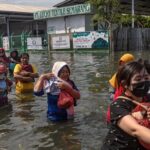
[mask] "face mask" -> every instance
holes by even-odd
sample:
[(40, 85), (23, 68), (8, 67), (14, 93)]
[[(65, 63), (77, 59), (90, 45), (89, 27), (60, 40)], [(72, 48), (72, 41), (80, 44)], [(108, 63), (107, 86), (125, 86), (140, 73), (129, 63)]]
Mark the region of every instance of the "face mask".
[(0, 74), (0, 80), (2, 80), (6, 78), (6, 76), (3, 72), (3, 74)]
[(150, 82), (148, 81), (143, 81), (145, 82), (140, 82), (132, 85), (133, 89), (132, 92), (135, 96), (139, 97), (143, 97), (147, 95), (149, 90), (150, 84)]

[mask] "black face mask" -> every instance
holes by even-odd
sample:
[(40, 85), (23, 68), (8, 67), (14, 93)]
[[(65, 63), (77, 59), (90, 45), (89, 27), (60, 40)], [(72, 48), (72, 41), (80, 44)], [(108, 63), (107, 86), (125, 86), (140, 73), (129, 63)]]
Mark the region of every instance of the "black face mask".
[(143, 97), (147, 95), (149, 90), (150, 84), (150, 82), (148, 81), (143, 81), (145, 82), (140, 82), (132, 85), (133, 87), (132, 93), (136, 96), (139, 97)]

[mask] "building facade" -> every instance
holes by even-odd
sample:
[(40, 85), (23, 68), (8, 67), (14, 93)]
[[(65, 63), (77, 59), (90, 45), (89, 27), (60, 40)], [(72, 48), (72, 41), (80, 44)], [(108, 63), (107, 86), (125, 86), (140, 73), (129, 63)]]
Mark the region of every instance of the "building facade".
[(68, 33), (71, 32), (78, 32), (93, 31), (94, 29), (94, 27), (91, 21), (92, 17), (93, 10), (91, 5), (89, 4), (78, 4), (80, 5), (76, 5), (64, 7), (52, 9), (40, 11), (35, 12), (34, 15), (34, 19), (37, 20), (46, 20), (47, 24), (47, 33), (50, 34)]

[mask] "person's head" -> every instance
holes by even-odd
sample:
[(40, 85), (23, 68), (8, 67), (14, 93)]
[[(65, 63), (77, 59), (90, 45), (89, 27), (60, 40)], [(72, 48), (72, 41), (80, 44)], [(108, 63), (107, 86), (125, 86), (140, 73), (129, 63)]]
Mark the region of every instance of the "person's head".
[(0, 57), (5, 57), (5, 52), (4, 48), (0, 48)]
[(135, 60), (135, 59), (133, 55), (129, 53), (126, 53), (120, 57), (119, 61), (119, 65), (124, 65), (124, 64)]
[(18, 51), (17, 50), (13, 50), (10, 54), (11, 57), (14, 58), (18, 57)]
[(59, 77), (64, 80), (68, 80), (70, 75), (70, 71), (69, 67), (66, 62), (60, 61), (62, 62), (55, 62), (52, 69), (52, 74), (53, 72), (55, 76), (58, 77)]
[(149, 86), (150, 86), (149, 83), (149, 75), (144, 65), (136, 61), (132, 61), (134, 62), (130, 62), (124, 65), (120, 69), (117, 74), (117, 79), (118, 83), (120, 83), (123, 87), (125, 90), (125, 92), (129, 92), (133, 95), (137, 97), (141, 97), (146, 96), (147, 92), (148, 94)]
[(29, 54), (27, 53), (22, 53), (20, 56), (20, 60), (21, 64), (28, 64), (29, 62)]
[(0, 63), (0, 80), (4, 79), (6, 77), (7, 73), (7, 68), (6, 64), (2, 63)]

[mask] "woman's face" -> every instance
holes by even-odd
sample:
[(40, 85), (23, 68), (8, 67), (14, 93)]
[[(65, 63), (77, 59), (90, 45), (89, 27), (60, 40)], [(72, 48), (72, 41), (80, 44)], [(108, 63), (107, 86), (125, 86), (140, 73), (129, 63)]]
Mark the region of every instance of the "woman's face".
[(29, 60), (28, 56), (25, 55), (20, 58), (22, 64), (28, 64)]
[(144, 81), (148, 81), (149, 79), (149, 75), (145, 69), (144, 69), (140, 72), (135, 74), (131, 79), (131, 85), (137, 83)]
[(135, 74), (131, 79), (131, 80), (130, 84), (129, 89), (134, 96), (139, 97), (143, 97), (147, 95), (149, 88), (150, 84), (149, 86), (149, 75), (145, 69), (142, 70), (138, 73)]
[(70, 73), (67, 67), (66, 66), (62, 68), (60, 73), (59, 77), (64, 80), (68, 80), (70, 75)]

